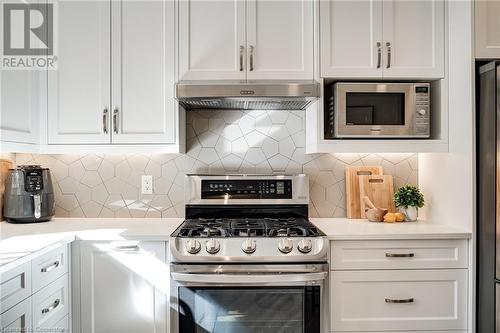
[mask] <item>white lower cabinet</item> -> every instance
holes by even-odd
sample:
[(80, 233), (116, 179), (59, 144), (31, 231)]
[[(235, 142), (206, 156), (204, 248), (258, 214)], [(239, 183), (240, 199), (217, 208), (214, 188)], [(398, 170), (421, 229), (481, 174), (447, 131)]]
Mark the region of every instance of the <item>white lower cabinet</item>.
[(46, 331), (51, 328), (57, 328), (56, 324), (69, 314), (70, 305), (69, 300), (69, 283), (68, 274), (65, 274), (32, 296), (32, 309), (33, 325), (35, 332), (40, 331)]
[(167, 331), (167, 307), (169, 284), (168, 266), (165, 261), (166, 253), (166, 242), (100, 242), (80, 241), (73, 244), (79, 254), (79, 266), (74, 268), (73, 273), (80, 276), (79, 285), (73, 285), (73, 297), (75, 303), (79, 298), (79, 304), (74, 304), (74, 309), (80, 309), (73, 315), (79, 317), (73, 326), (73, 332), (97, 333), (130, 332), (150, 333)]
[(68, 268), (69, 264), (68, 254), (69, 250), (66, 244), (49, 251), (5, 272), (0, 275), (0, 332), (58, 332), (62, 333), (69, 332), (69, 317), (71, 305)]
[(432, 333), (442, 332), (452, 333), (465, 332), (468, 327), (467, 313), (468, 289), (467, 240), (371, 240), (369, 241), (333, 241), (331, 246), (330, 305), (330, 331), (335, 332), (364, 332), (379, 333), (384, 332), (401, 333), (410, 331)]
[(331, 274), (332, 298), (331, 327), (333, 331), (374, 330), (417, 330), (426, 331), (431, 330), (454, 329), (458, 330), (467, 328), (466, 286), (467, 270), (431, 270), (413, 271), (409, 270), (393, 271), (335, 271)]
[(32, 317), (31, 302), (31, 298), (27, 298), (27, 299), (16, 305), (5, 312), (1, 313), (0, 318), (0, 332), (29, 332), (32, 327)]
[(0, 275), (0, 313), (2, 313), (15, 305), (24, 299), (30, 296), (32, 292), (32, 288), (31, 265), (29, 261)]

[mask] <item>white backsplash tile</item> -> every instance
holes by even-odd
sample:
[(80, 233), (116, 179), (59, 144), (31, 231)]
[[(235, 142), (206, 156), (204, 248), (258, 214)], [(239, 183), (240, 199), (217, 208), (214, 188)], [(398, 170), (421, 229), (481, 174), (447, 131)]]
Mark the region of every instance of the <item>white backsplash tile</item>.
[[(53, 174), (56, 198), (56, 216), (117, 217), (182, 217), (184, 212), (184, 199), (183, 182), (185, 173), (307, 173), (310, 178), (310, 215), (314, 217), (342, 217), (346, 215), (345, 190), (345, 167), (349, 165), (382, 165), (386, 174), (393, 174), (396, 188), (407, 183), (418, 183), (418, 154), (305, 154), (304, 112), (268, 111), (215, 111), (187, 112), (187, 154), (135, 155), (109, 155), (101, 154), (79, 155), (43, 155), (15, 154), (16, 164), (40, 164), (51, 169)], [(153, 195), (141, 195), (140, 190), (141, 175), (153, 175)]]

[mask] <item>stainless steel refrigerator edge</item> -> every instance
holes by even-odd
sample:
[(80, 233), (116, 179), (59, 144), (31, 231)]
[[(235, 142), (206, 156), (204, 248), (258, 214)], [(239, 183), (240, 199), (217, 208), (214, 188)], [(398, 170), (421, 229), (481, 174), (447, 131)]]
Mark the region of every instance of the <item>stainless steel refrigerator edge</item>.
[(499, 317), (500, 305), (500, 205), (498, 194), (500, 190), (500, 90), (500, 61), (493, 61), (479, 68), (478, 89), (477, 134), (477, 233), (478, 237), (477, 260), (477, 332), (486, 333), (494, 332), (500, 333)]

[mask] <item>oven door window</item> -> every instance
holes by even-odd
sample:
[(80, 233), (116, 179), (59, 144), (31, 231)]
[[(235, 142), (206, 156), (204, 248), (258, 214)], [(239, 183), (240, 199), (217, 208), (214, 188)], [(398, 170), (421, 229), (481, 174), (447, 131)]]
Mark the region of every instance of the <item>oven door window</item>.
[(231, 288), (179, 287), (179, 332), (186, 333), (303, 333), (320, 333), (320, 286), (308, 286), (306, 287), (287, 287)]
[(405, 125), (405, 93), (391, 92), (346, 92), (346, 125), (353, 125), (357, 126), (362, 125)]

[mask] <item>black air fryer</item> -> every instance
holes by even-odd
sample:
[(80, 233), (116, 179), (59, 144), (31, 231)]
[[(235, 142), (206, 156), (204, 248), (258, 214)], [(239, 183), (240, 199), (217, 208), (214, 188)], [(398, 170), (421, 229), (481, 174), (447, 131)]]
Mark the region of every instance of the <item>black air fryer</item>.
[(21, 166), (15, 169), (10, 169), (6, 184), (4, 196), (4, 216), (8, 222), (15, 223), (20, 223), (43, 222), (48, 221), (54, 216), (55, 210), (55, 204), (53, 188), (50, 170), (36, 165)]

